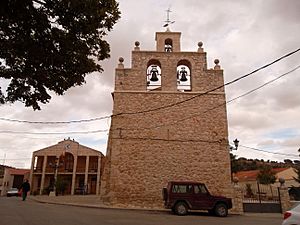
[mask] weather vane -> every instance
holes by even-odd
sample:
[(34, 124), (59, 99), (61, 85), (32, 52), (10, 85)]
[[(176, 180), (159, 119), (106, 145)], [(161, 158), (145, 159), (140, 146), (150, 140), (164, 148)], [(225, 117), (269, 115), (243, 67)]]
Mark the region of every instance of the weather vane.
[(169, 25), (174, 23), (176, 21), (171, 21), (169, 17), (170, 12), (173, 12), (170, 10), (170, 6), (167, 11), (166, 9), (167, 15), (167, 20), (163, 22), (165, 22), (166, 23), (162, 26), (164, 27), (168, 27)]

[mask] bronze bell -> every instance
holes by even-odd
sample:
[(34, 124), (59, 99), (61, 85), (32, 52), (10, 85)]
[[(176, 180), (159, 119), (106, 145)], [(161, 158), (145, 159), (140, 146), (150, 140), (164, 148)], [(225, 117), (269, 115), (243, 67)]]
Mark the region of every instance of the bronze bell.
[(184, 81), (183, 82), (187, 81), (187, 76), (186, 78), (187, 72), (184, 67), (182, 67), (180, 72), (181, 76), (180, 81)]
[(152, 66), (152, 68), (150, 72), (151, 76), (150, 81), (151, 81), (155, 82), (159, 80), (157, 76), (158, 72), (157, 68), (155, 67), (157, 66)]

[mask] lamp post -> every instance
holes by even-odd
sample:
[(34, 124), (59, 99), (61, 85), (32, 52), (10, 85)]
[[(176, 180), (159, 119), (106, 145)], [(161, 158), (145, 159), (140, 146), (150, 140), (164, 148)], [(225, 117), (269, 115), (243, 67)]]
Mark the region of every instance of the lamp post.
[(57, 156), (55, 159), (54, 163), (50, 162), (49, 165), (50, 167), (54, 169), (54, 179), (53, 192), (52, 190), (49, 194), (49, 196), (56, 196), (56, 184), (58, 172), (58, 168), (62, 166), (63, 164), (59, 159), (63, 157), (63, 153), (59, 158)]
[(233, 139), (234, 147), (230, 145), (229, 148), (231, 150), (237, 150), (238, 149), (239, 141), (237, 138), (234, 140)]
[[(233, 177), (233, 165), (235, 158), (234, 160), (234, 156), (231, 152), (230, 154), (230, 158), (231, 172), (231, 181), (235, 182), (234, 181), (235, 179)], [(229, 149), (230, 151), (235, 150), (237, 150), (238, 149), (239, 141), (237, 138), (234, 140), (233, 139), (234, 147), (230, 145), (229, 144)], [(237, 179), (236, 183), (236, 185), (238, 181)]]

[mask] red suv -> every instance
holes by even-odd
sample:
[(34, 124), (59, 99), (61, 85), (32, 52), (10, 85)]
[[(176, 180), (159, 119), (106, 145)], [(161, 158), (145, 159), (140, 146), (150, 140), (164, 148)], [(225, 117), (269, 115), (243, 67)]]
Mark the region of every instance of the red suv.
[(228, 209), (232, 208), (232, 203), (231, 199), (221, 196), (214, 196), (210, 194), (205, 185), (206, 184), (195, 182), (190, 182), (172, 181), (168, 183), (167, 188), (163, 188), (163, 196), (165, 208), (172, 209), (172, 211), (178, 215), (186, 215), (188, 212), (188, 210), (208, 210), (209, 212), (221, 217), (226, 217), (228, 214)]

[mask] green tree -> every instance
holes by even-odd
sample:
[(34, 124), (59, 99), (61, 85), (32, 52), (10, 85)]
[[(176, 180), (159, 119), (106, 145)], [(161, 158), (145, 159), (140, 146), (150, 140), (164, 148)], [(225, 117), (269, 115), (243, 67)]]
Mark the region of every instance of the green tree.
[(231, 173), (235, 173), (241, 170), (242, 170), (242, 168), (239, 162), (236, 158), (236, 154), (235, 156), (234, 154), (230, 153), (231, 165)]
[(270, 184), (274, 184), (276, 180), (275, 172), (273, 171), (271, 166), (267, 165), (265, 165), (261, 167), (259, 172), (257, 176), (257, 179), (260, 184), (266, 184), (266, 185)]
[[(296, 182), (300, 183), (300, 161), (298, 160), (294, 160), (295, 164), (296, 164), (296, 168), (294, 168), (295, 173), (296, 171), (297, 177), (293, 177), (293, 178)], [(298, 153), (300, 153), (300, 147), (298, 150)]]
[(40, 108), (39, 102), (45, 104), (49, 102), (51, 98), (49, 90), (61, 96), (70, 88), (74, 86), (81, 85), (85, 82), (85, 76), (89, 73), (103, 70), (97, 61), (103, 60), (109, 57), (110, 48), (108, 42), (102, 39), (109, 32), (120, 17), (119, 6), (115, 0), (1, 0), (0, 5), (0, 78), (5, 78), (8, 82), (8, 88), (4, 91), (0, 89), (0, 104), (11, 103), (18, 101), (23, 102), (26, 107), (31, 107), (35, 110)]
[(276, 181), (276, 178), (275, 173), (272, 169), (272, 167), (268, 165), (263, 165), (260, 169), (260, 170), (257, 176), (257, 181), (261, 184), (269, 185), (272, 196), (273, 198), (273, 191), (271, 185), (272, 183), (273, 185)]

